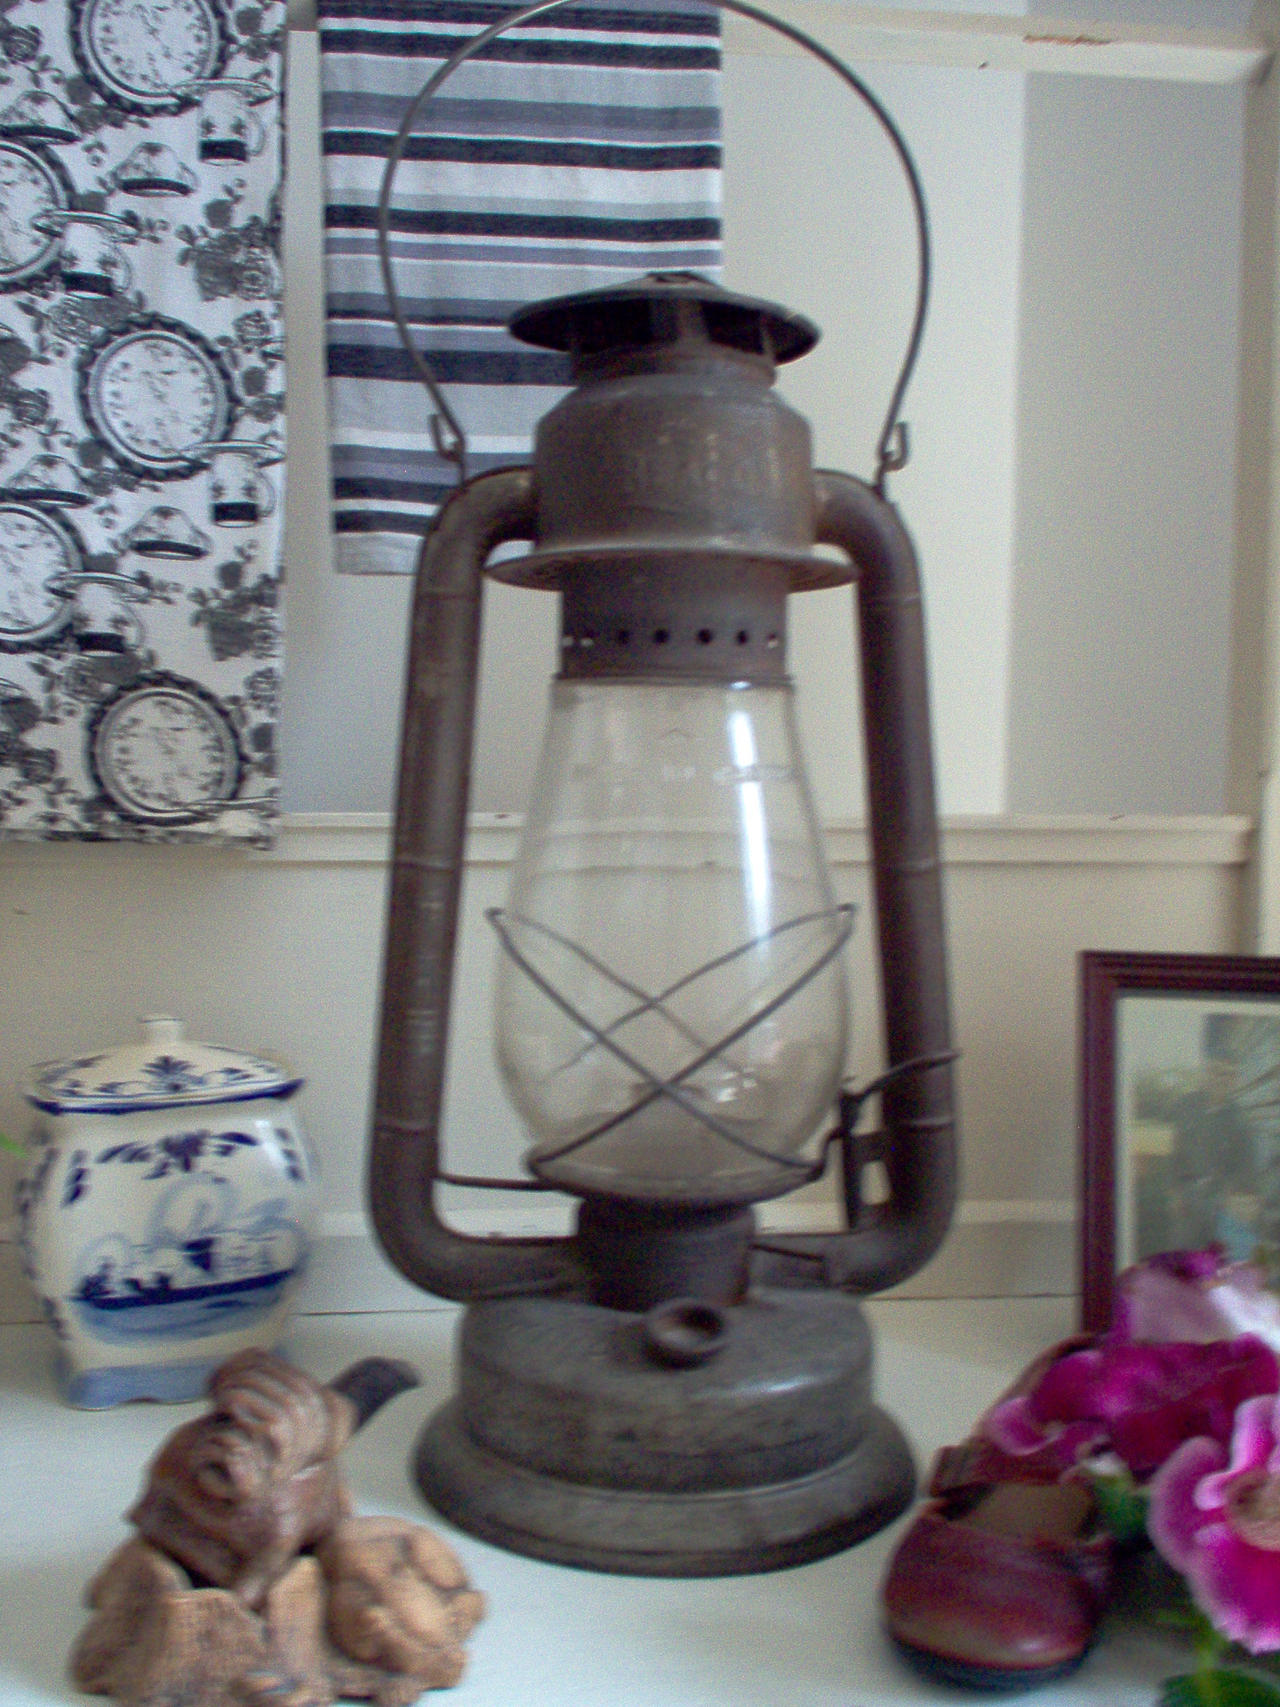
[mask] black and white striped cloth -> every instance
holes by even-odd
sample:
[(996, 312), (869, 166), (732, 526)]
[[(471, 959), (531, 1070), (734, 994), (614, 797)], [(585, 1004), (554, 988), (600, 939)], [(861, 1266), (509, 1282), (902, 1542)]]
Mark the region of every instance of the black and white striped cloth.
[[(531, 429), (565, 384), (563, 357), (518, 345), (504, 329), (509, 314), (530, 300), (612, 284), (646, 271), (685, 268), (715, 274), (720, 262), (719, 15), (696, 0), (581, 0), (502, 35), (459, 68), (428, 103), (396, 175), (391, 202), (395, 284), (423, 351), (468, 436), (468, 473), (528, 459)], [(456, 483), (456, 471), (436, 451), (430, 433), (431, 404), (396, 333), (384, 292), (377, 252), (377, 204), (386, 155), (409, 102), (460, 42), (513, 12), (508, 0), (319, 0), (324, 165), (330, 422), (337, 565), (345, 573), (411, 572), (428, 517)]]

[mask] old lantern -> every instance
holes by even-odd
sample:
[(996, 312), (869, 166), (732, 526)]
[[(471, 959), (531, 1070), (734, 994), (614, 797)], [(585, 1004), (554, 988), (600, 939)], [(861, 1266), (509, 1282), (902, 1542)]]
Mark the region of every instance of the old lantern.
[[(955, 1147), (945, 953), (921, 601), (914, 550), (894, 510), (873, 484), (812, 469), (808, 426), (772, 390), (776, 367), (806, 353), (818, 336), (807, 320), (687, 274), (661, 276), (530, 306), (511, 322), (517, 338), (569, 354), (573, 387), (540, 423), (532, 465), (486, 473), (464, 484), (438, 514), (418, 567), (403, 724), (369, 1191), (375, 1227), (391, 1260), (418, 1287), (463, 1303), (457, 1395), (426, 1425), (415, 1468), (427, 1500), (464, 1529), (520, 1552), (596, 1568), (673, 1576), (761, 1570), (833, 1553), (891, 1521), (913, 1495), (913, 1465), (900, 1429), (872, 1400), (872, 1344), (857, 1297), (909, 1276), (937, 1249), (953, 1212)], [(482, 574), (560, 594), (560, 656), (543, 751), (507, 905), (492, 917), (501, 943), (495, 1042), (504, 1085), (529, 1131), (531, 1182), (577, 1199), (576, 1231), (560, 1239), (473, 1239), (448, 1228), (434, 1201), (444, 1171), (439, 1131), (476, 688)], [(788, 595), (844, 582), (856, 587), (874, 888), (887, 1058), (875, 1138), (854, 1131), (861, 1095), (842, 1090), (848, 1015), (841, 954), (849, 916), (835, 901), (797, 739), (785, 652)], [(759, 1236), (752, 1207), (814, 1177), (835, 1153), (848, 1224), (827, 1236)], [(859, 1177), (869, 1154), (883, 1159), (888, 1197), (865, 1205)], [(492, 561), (497, 546), (526, 540), (530, 554)]]

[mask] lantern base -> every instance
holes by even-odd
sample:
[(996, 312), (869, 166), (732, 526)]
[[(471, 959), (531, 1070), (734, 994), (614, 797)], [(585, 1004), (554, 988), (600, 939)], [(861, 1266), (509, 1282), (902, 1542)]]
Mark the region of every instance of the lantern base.
[(696, 1367), (670, 1367), (652, 1354), (643, 1317), (569, 1300), (521, 1299), (472, 1306), (464, 1316), (460, 1349), (460, 1394), (431, 1419), (418, 1444), (415, 1467), (422, 1493), (441, 1516), (482, 1539), (532, 1557), (617, 1573), (678, 1577), (744, 1574), (795, 1565), (843, 1550), (889, 1524), (914, 1496), (913, 1460), (901, 1431), (870, 1399), (870, 1336), (857, 1302), (838, 1294), (781, 1291), (757, 1294), (725, 1312), (728, 1329), (722, 1349)]

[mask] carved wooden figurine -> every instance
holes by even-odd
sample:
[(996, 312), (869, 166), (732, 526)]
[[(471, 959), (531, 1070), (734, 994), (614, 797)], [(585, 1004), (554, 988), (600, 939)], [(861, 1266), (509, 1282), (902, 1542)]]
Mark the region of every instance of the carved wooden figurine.
[(366, 1359), (325, 1387), (266, 1351), (250, 1350), (231, 1358), (210, 1380), (211, 1411), (174, 1431), (151, 1464), (143, 1494), (128, 1515), (140, 1534), (116, 1550), (86, 1591), (94, 1615), (70, 1657), (72, 1677), (80, 1689), (113, 1696), (127, 1707), (323, 1707), (339, 1699), (370, 1699), (379, 1707), (405, 1707), (426, 1689), (456, 1684), (465, 1666), (464, 1641), (485, 1609), (450, 1548), (420, 1525), (394, 1518), (356, 1517), (336, 1457), (356, 1429), (386, 1401), (418, 1380), (410, 1366), (387, 1359)]

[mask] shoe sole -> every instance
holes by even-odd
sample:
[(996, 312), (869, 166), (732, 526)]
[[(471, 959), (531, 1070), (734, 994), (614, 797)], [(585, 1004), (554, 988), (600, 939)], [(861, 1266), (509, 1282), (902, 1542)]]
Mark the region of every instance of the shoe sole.
[(1010, 1694), (1032, 1690), (1062, 1679), (1077, 1670), (1087, 1655), (1083, 1653), (1053, 1665), (1033, 1668), (985, 1666), (972, 1662), (948, 1658), (891, 1637), (894, 1647), (916, 1669), (931, 1680), (943, 1682), (957, 1687), (992, 1693)]

